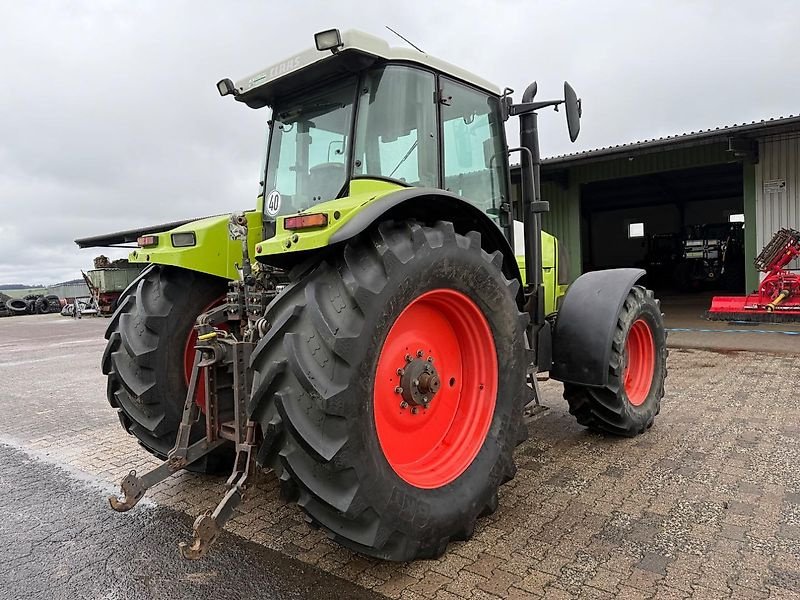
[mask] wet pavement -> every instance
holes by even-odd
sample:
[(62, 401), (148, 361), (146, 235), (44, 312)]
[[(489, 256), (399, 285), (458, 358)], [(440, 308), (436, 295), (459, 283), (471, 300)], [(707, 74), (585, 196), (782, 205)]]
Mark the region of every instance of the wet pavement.
[(699, 293), (674, 296), (663, 296), (661, 300), (665, 316), (665, 324), (669, 331), (669, 345), (675, 348), (703, 349), (719, 352), (765, 352), (770, 353), (800, 355), (800, 322), (773, 323), (712, 321), (706, 319), (705, 314), (711, 303), (713, 293)]
[(479, 521), (473, 540), (451, 544), (442, 559), (394, 564), (367, 559), (345, 550), (305, 524), (301, 511), (280, 501), (274, 476), (263, 475), (238, 510), (207, 563), (187, 563), (179, 559), (175, 544), (189, 535), (192, 518), (214, 506), (224, 491), (224, 478), (181, 473), (148, 492), (149, 502), (121, 515), (106, 508), (105, 497), (129, 469), (143, 470), (159, 464), (122, 431), (105, 398), (105, 381), (99, 369), (105, 320), (92, 318), (78, 322), (52, 315), (0, 319), (0, 445), (0, 564), (0, 598), (98, 598), (161, 597), (353, 597), (370, 592), (404, 600), (495, 600), (499, 598), (800, 598), (800, 358), (781, 349), (775, 353), (673, 348), (668, 363), (667, 395), (652, 430), (634, 439), (614, 439), (585, 432), (568, 413), (558, 382), (542, 384), (544, 410), (528, 423), (530, 439), (517, 450), (518, 476), (501, 490), (499, 511)]
[(215, 552), (197, 562), (179, 559), (176, 543), (191, 530), (192, 520), (188, 515), (169, 509), (152, 506), (141, 507), (125, 516), (107, 509), (106, 499), (110, 486), (103, 486), (28, 455), (18, 449), (0, 443), (0, 599), (92, 599), (221, 598), (235, 599), (256, 598), (289, 600), (348, 598), (368, 600), (379, 596), (301, 562), (231, 534), (223, 533)]

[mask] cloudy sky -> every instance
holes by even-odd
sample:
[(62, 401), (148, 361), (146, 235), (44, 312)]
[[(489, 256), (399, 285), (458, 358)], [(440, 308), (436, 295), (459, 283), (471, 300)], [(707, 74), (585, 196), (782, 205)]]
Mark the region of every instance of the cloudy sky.
[(219, 97), (213, 84), (222, 77), (238, 78), (313, 45), (312, 33), (329, 27), (357, 28), (389, 38), (384, 24), (395, 28), (428, 52), (520, 92), (533, 79), (538, 80), (541, 97), (558, 95), (564, 78), (571, 82), (585, 102), (579, 142), (570, 145), (561, 113), (542, 115), (542, 152), (546, 156), (674, 133), (800, 112), (800, 9), (795, 1), (639, 2), (440, 0), (389, 2), (167, 1), (3, 1), (0, 11), (0, 221), (0, 282), (48, 283), (75, 278), (99, 251), (76, 249), (73, 238), (254, 206), (265, 128), (265, 113)]

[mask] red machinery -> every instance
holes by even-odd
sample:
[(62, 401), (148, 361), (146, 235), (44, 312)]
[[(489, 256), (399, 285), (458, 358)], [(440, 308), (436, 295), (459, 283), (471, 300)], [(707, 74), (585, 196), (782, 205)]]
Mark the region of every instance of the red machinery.
[(797, 272), (784, 269), (790, 262), (800, 256), (800, 231), (783, 227), (773, 237), (754, 261), (755, 266), (766, 275), (755, 293), (744, 296), (717, 296), (712, 299), (711, 307), (707, 314), (710, 320), (732, 320), (782, 322), (800, 319), (800, 276)]

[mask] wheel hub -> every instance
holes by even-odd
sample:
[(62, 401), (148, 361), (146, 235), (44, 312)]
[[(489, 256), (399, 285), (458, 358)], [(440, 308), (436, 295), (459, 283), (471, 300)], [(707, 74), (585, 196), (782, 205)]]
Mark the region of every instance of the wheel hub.
[(412, 413), (416, 407), (427, 408), (441, 387), (441, 383), (438, 373), (433, 364), (433, 356), (423, 357), (423, 351), (419, 350), (415, 359), (406, 354), (406, 365), (397, 371), (401, 378), (398, 389), (402, 399), (401, 408), (412, 407)]

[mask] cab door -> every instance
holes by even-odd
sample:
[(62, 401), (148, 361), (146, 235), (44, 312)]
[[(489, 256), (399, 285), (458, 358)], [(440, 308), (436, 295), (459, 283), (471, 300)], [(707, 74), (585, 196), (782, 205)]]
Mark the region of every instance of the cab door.
[(502, 229), (509, 240), (513, 240), (512, 224), (509, 215), (509, 178), (504, 125), (499, 98), (440, 75), (440, 115), (441, 123), (443, 188), (464, 198), (487, 214)]

